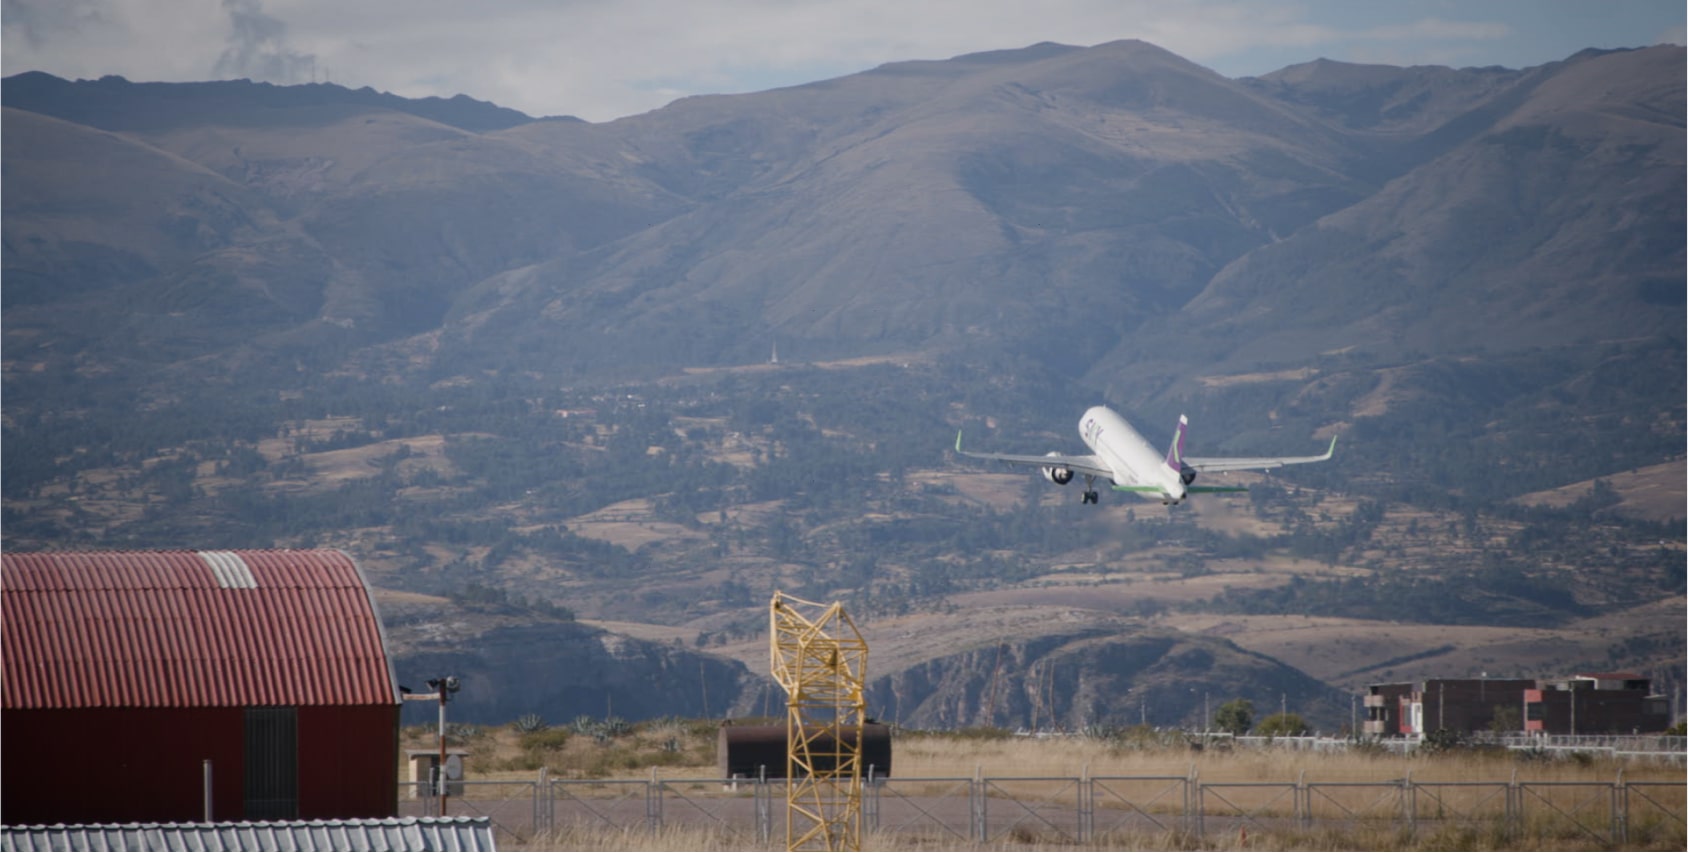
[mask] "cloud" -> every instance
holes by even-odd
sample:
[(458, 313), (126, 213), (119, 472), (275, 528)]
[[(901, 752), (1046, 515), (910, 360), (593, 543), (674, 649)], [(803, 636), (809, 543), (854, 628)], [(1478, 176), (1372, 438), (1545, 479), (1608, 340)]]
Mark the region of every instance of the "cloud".
[(1359, 38), (1384, 41), (1417, 41), (1427, 39), (1445, 41), (1493, 40), (1506, 38), (1514, 34), (1512, 28), (1503, 23), (1480, 21), (1451, 21), (1434, 17), (1430, 17), (1400, 24), (1373, 27), (1356, 34)]
[(6, 76), (28, 70), (39, 70), (70, 78), (93, 78), (116, 73), (137, 80), (202, 80), (210, 78), (216, 53), (226, 38), (226, 18), (216, 0), (6, 0), (0, 11), (0, 60)]
[(285, 43), (287, 26), (279, 20), (264, 13), (259, 0), (224, 0), (223, 7), (228, 14), (230, 33), (228, 47), (223, 51), (213, 68), (213, 75), (219, 78), (243, 77), (284, 84), (308, 82), (314, 77), (315, 56), (290, 50)]

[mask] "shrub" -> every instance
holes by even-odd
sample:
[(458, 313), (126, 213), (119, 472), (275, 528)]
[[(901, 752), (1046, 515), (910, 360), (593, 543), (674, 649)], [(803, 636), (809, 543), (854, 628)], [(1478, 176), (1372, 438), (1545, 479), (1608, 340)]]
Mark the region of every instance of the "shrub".
[(1279, 713), (1268, 716), (1262, 720), (1256, 729), (1257, 734), (1270, 737), (1285, 736), (1300, 736), (1305, 735), (1311, 730), (1301, 716), (1295, 713)]
[(464, 723), (448, 723), (446, 727), (446, 742), (461, 745), (466, 745), (473, 741), (487, 737), (489, 733), (479, 725)]
[(566, 745), (571, 736), (570, 731), (563, 729), (546, 729), (523, 734), (519, 741), (519, 745), (524, 752), (533, 753), (560, 752)]
[(1463, 732), (1440, 728), (1426, 734), (1416, 751), (1432, 754), (1448, 752), (1466, 748), (1467, 740)]
[(517, 718), (512, 725), (513, 729), (519, 733), (528, 733), (544, 731), (549, 728), (549, 724), (539, 714), (529, 713)]

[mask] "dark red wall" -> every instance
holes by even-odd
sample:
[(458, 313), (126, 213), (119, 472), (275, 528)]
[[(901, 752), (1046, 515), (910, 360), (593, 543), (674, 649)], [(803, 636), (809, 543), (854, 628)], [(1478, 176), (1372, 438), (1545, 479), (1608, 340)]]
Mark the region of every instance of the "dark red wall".
[(300, 819), (385, 817), (397, 815), (399, 762), (398, 751), (399, 705), (383, 706), (302, 707), (298, 709)]
[[(245, 717), (243, 708), (121, 709), (7, 709), (0, 713), (3, 759), (0, 763), (0, 818), (8, 825), (71, 823), (195, 821), (203, 820), (203, 761), (213, 761), (214, 820), (243, 820)], [(397, 706), (299, 707), (298, 719), (300, 819), (395, 816), (397, 803)]]
[(212, 759), (216, 818), (239, 818), (243, 787), (244, 715), (240, 708), (196, 708), (188, 709), (72, 709), (6, 710), (0, 718), (4, 757), (0, 764), (0, 814), (7, 824), (173, 821), (197, 821), (203, 818), (203, 761)]

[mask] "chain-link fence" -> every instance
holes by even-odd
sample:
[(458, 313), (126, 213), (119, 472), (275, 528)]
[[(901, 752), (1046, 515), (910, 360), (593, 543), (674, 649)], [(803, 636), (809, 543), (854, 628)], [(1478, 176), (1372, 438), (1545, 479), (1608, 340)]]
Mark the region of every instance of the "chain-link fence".
[[(1207, 781), (1194, 772), (1187, 776), (896, 778), (866, 781), (862, 794), (863, 832), (887, 834), (935, 848), (1014, 843), (1103, 846), (1113, 839), (1168, 837), (1232, 840), (1253, 834), (1334, 832), (1361, 838), (1366, 833), (1477, 833), (1490, 838), (1551, 837), (1604, 846), (1681, 842), (1688, 833), (1688, 781), (1601, 781), (1422, 781), (1411, 778), (1366, 782), (1289, 779), (1274, 781)], [(548, 778), (542, 773), (532, 781), (465, 781), (454, 785), (444, 804), (447, 814), (487, 817), (504, 838), (519, 842), (572, 827), (641, 832), (690, 827), (719, 830), (766, 845), (784, 836), (784, 780), (706, 779), (590, 780)], [(410, 781), (401, 786), (401, 811), (408, 815), (439, 814), (440, 800)]]

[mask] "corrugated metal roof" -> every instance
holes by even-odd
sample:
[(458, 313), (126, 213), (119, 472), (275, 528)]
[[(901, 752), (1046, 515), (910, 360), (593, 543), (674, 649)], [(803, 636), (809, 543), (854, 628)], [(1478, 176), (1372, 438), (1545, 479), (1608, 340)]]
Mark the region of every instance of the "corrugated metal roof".
[(0, 826), (0, 851), (383, 851), (495, 851), (496, 847), (490, 819), (483, 817), (423, 817), (351, 820), (98, 825)]
[(5, 553), (0, 574), (0, 603), (3, 607), (3, 679), (0, 696), (7, 709), (90, 707), (188, 707), (394, 704), (398, 701), (381, 640), (381, 628), (368, 591), (354, 562), (340, 550)]

